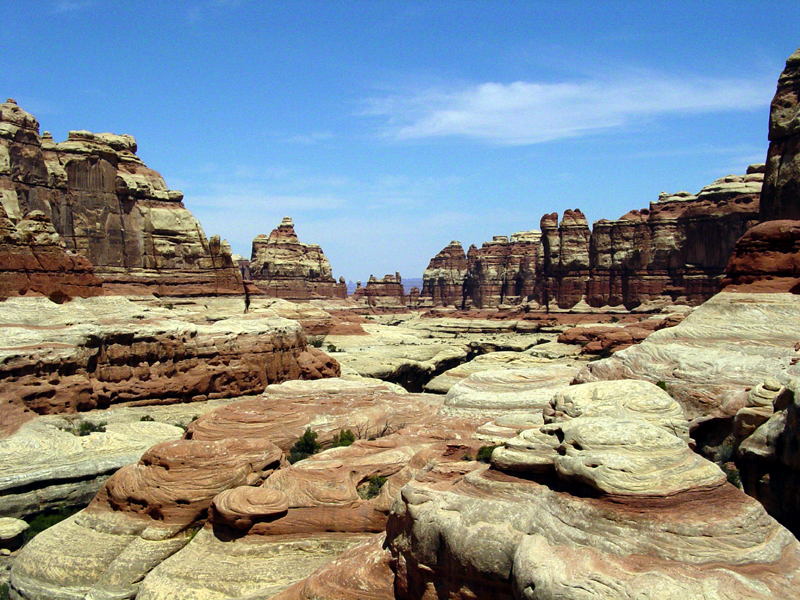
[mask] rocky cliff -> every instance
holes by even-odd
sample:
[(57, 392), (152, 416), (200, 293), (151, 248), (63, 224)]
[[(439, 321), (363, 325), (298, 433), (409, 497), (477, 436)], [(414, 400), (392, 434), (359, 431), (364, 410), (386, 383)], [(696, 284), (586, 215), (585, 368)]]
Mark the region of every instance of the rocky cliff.
[[(484, 308), (533, 300), (548, 307), (570, 309), (583, 300), (589, 307), (620, 306), (631, 309), (643, 304), (700, 303), (715, 294), (736, 241), (759, 220), (759, 200), (764, 174), (764, 165), (751, 165), (744, 176), (730, 175), (705, 186), (696, 196), (687, 192), (663, 194), (646, 209), (634, 210), (614, 221), (600, 220), (590, 229), (585, 216), (579, 209), (565, 211), (560, 222), (556, 213), (545, 214), (540, 221), (541, 233), (534, 231), (515, 234), (509, 239), (499, 235), (479, 248), (470, 247), (463, 267), (453, 242), (433, 259), (425, 273), (421, 300), (422, 305), (449, 305)], [(459, 295), (458, 284), (463, 273), (463, 283)]]
[(188, 295), (242, 293), (241, 278), (230, 257), (230, 246), (216, 236), (207, 240), (199, 223), (183, 205), (181, 192), (168, 189), (162, 177), (143, 163), (136, 155), (137, 145), (133, 136), (71, 131), (66, 142), (56, 143), (47, 131), (39, 135), (39, 122), (10, 99), (0, 105), (0, 199), (10, 220), (16, 222), (32, 211), (39, 210), (49, 219), (69, 250), (80, 254), (90, 260), (109, 293), (158, 293), (164, 295)]
[(396, 272), (395, 275), (387, 274), (380, 280), (371, 275), (366, 286), (362, 287), (361, 282), (357, 282), (357, 286), (353, 293), (352, 298), (355, 300), (363, 300), (372, 308), (405, 308), (406, 304), (406, 297), (400, 274)]
[(75, 297), (88, 297), (103, 294), (102, 282), (95, 276), (93, 267), (86, 258), (66, 250), (63, 240), (58, 235), (45, 215), (39, 211), (33, 211), (15, 224), (8, 217), (0, 202), (0, 299), (32, 293), (44, 295), (59, 303)]
[(267, 295), (280, 298), (300, 300), (316, 298), (347, 298), (346, 285), (342, 279), (338, 282), (333, 278), (330, 264), (319, 245), (301, 243), (296, 235), (291, 218), (285, 217), (280, 224), (268, 235), (260, 234), (253, 240), (251, 260), (249, 266), (250, 275), (261, 290), (265, 291)]
[(800, 105), (800, 48), (787, 59), (786, 66), (779, 79), (776, 93), (771, 104), (769, 127), (769, 145), (763, 191), (761, 199), (761, 220), (800, 219), (800, 119), (798, 112)]

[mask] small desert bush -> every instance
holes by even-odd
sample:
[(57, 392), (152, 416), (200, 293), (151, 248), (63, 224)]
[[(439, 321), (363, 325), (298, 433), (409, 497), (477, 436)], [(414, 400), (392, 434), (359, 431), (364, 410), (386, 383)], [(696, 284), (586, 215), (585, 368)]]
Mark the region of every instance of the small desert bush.
[(490, 446), (482, 446), (478, 451), (476, 459), (481, 462), (488, 463), (490, 462), (492, 454), (495, 448), (500, 447), (495, 445)]
[(353, 444), (355, 440), (355, 435), (350, 429), (345, 429), (340, 432), (335, 434), (334, 434), (332, 442), (331, 447), (344, 447), (349, 446)]
[(365, 500), (369, 500), (378, 496), (382, 487), (388, 478), (375, 475), (373, 475), (365, 482), (360, 485), (357, 490), (360, 497)]
[(292, 464), (308, 457), (320, 451), (322, 448), (321, 444), (317, 441), (318, 434), (307, 427), (304, 433), (291, 448), (289, 456), (287, 459)]

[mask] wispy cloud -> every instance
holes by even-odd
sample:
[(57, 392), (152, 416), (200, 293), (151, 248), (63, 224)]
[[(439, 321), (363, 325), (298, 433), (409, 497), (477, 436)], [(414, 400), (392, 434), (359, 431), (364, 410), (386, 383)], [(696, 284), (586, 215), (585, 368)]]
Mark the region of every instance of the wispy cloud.
[(323, 132), (313, 132), (309, 134), (297, 135), (288, 138), (287, 142), (309, 145), (313, 145), (326, 140), (334, 139), (334, 135), (332, 132), (327, 131)]
[(619, 130), (659, 116), (745, 110), (768, 106), (773, 77), (742, 78), (675, 77), (651, 72), (637, 71), (613, 76), (599, 76), (574, 82), (546, 83), (518, 81), (511, 83), (484, 83), (446, 91), (430, 89), (407, 95), (396, 95), (368, 100), (366, 113), (384, 119), (384, 133), (397, 141), (452, 136), (468, 137), (502, 145), (526, 145)]
[(54, 3), (53, 13), (57, 14), (80, 11), (93, 7), (97, 4), (97, 0), (60, 0)]

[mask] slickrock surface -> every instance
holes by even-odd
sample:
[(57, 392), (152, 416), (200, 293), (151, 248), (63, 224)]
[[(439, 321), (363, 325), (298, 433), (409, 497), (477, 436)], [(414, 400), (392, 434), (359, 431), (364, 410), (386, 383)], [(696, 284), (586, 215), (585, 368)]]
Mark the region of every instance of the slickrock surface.
[(800, 48), (787, 59), (785, 68), (779, 78), (776, 93), (771, 103), (769, 127), (769, 136), (770, 144), (767, 157), (763, 191), (761, 199), (761, 221), (785, 219), (800, 220), (800, 118)]
[(466, 272), (461, 294), (454, 288), (463, 271), (456, 247), (448, 246), (430, 262), (420, 298), (421, 306), (444, 305), (479, 308), (525, 303), (564, 309), (611, 307), (658, 307), (678, 303), (698, 304), (716, 293), (735, 243), (759, 219), (759, 198), (764, 177), (764, 165), (750, 165), (745, 175), (730, 175), (717, 180), (702, 189), (697, 195), (681, 192), (672, 195), (664, 193), (646, 209), (632, 211), (614, 221), (600, 220), (590, 229), (585, 217), (579, 209), (565, 211), (559, 223), (557, 213), (545, 214), (540, 221), (541, 232), (524, 232), (511, 237), (497, 236), (480, 249), (471, 247), (467, 254)]
[(362, 301), (366, 303), (370, 308), (387, 309), (404, 309), (407, 303), (407, 299), (400, 274), (396, 272), (395, 275), (387, 274), (381, 280), (371, 275), (365, 287), (361, 287), (361, 282), (357, 282), (357, 286), (352, 295), (353, 300)]
[(14, 224), (8, 217), (2, 203), (0, 203), (0, 299), (16, 296), (41, 294), (59, 303), (75, 297), (86, 297), (103, 295), (102, 282), (95, 276), (93, 267), (86, 258), (69, 251), (45, 215), (39, 211), (33, 211)]
[(346, 285), (343, 280), (336, 282), (333, 277), (331, 267), (320, 246), (313, 244), (306, 244), (299, 242), (291, 218), (285, 217), (279, 225), (268, 235), (261, 234), (253, 240), (249, 271), (256, 285), (269, 296), (287, 299), (347, 298)]
[[(800, 552), (796, 538), (767, 515), (762, 506), (729, 484), (718, 467), (691, 452), (685, 441), (669, 432), (681, 409), (664, 391), (644, 382), (606, 382), (573, 388), (544, 411), (548, 423), (535, 430), (529, 430), (494, 451), (491, 468), (479, 467), (454, 480), (441, 477), (436, 467), (410, 481), (395, 500), (386, 532), (393, 561), (395, 599), (422, 598), (431, 593), (454, 599), (479, 597), (548, 599), (735, 598), (791, 598), (800, 577)], [(503, 454), (513, 450), (522, 459), (510, 462)]]
[[(285, 588), (369, 533), (382, 532), (395, 491), (434, 460), (463, 465), (462, 455), (477, 453), (478, 443), (469, 440), (476, 426), (472, 423), (435, 416), (443, 398), (394, 392), (390, 383), (331, 380), (308, 382), (295, 381), (270, 387), (261, 397), (230, 404), (206, 414), (190, 424), (184, 439), (159, 444), (148, 450), (137, 464), (124, 467), (111, 477), (86, 510), (37, 536), (19, 555), (11, 579), (12, 588), (26, 598), (127, 597), (138, 590), (140, 598), (228, 598), (257, 593), (265, 598)], [(346, 427), (361, 437), (378, 436), (375, 440), (358, 439), (352, 446), (331, 449), (290, 466), (281, 457), (308, 426), (318, 432), (321, 443), (329, 445), (333, 435)], [(375, 477), (389, 477), (375, 497), (362, 497), (358, 492)], [(203, 523), (209, 508), (210, 520), (194, 538), (186, 532)], [(55, 549), (69, 544), (66, 553)], [(190, 541), (184, 550), (166, 560)]]
[(243, 290), (239, 269), (233, 265), (229, 245), (217, 236), (207, 239), (199, 223), (183, 205), (181, 192), (168, 189), (162, 177), (136, 157), (137, 144), (133, 136), (71, 131), (66, 141), (56, 144), (47, 131), (39, 137), (39, 124), (33, 116), (22, 110), (13, 100), (0, 104), (0, 201), (13, 222), (34, 210), (41, 211), (49, 219), (69, 250), (77, 252), (90, 261), (107, 292), (127, 294), (198, 295), (221, 294), (241, 294)]
[(783, 382), (800, 373), (791, 363), (799, 355), (795, 347), (800, 329), (800, 296), (784, 293), (752, 293), (722, 292), (698, 307), (677, 326), (655, 332), (640, 344), (615, 353), (611, 358), (589, 363), (576, 379), (581, 382), (623, 379), (644, 379), (652, 382), (663, 381), (690, 418), (717, 417), (733, 417), (746, 403), (747, 391), (772, 376)]
[(338, 375), (338, 365), (315, 349), (306, 353), (306, 343), (299, 324), (276, 316), (238, 315), (216, 321), (192, 321), (175, 318), (170, 310), (139, 305), (120, 297), (75, 299), (67, 304), (57, 305), (44, 298), (12, 298), (0, 304), (3, 339), (0, 349), (0, 413), (6, 434), (32, 415), (82, 411), (127, 401), (164, 403), (234, 397), (261, 392), (268, 384), (291, 379)]
[(583, 354), (599, 354), (618, 351), (639, 343), (645, 339), (654, 331), (674, 326), (681, 322), (687, 313), (677, 312), (662, 316), (660, 315), (648, 318), (636, 323), (609, 325), (580, 326), (568, 329), (557, 338), (559, 342), (567, 344), (579, 344)]

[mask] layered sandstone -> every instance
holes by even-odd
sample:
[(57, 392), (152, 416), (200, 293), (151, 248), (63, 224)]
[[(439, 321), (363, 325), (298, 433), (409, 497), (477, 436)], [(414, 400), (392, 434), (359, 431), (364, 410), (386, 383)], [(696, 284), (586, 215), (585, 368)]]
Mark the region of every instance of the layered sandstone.
[(769, 126), (769, 145), (760, 214), (762, 221), (785, 219), (800, 220), (800, 120), (798, 116), (800, 112), (800, 48), (787, 59), (785, 68), (779, 78), (776, 93), (771, 104)]
[(395, 599), (423, 598), (430, 589), (446, 598), (586, 598), (611, 600), (660, 597), (768, 599), (790, 598), (800, 576), (800, 549), (795, 538), (766, 514), (761, 505), (727, 483), (721, 469), (692, 452), (686, 442), (688, 428), (679, 406), (664, 391), (644, 382), (611, 382), (570, 388), (558, 395), (545, 410), (543, 426), (528, 429), (493, 452), (491, 467), (474, 467), (457, 478), (447, 478), (436, 465), (404, 486), (394, 503), (387, 529), (387, 542), (391, 552)]
[(737, 240), (758, 221), (759, 197), (764, 176), (764, 165), (750, 165), (745, 175), (728, 175), (703, 188), (697, 195), (681, 192), (672, 195), (663, 193), (648, 209), (634, 210), (614, 221), (600, 220), (590, 229), (585, 217), (579, 209), (565, 211), (559, 223), (557, 212), (541, 217), (540, 231), (514, 235), (511, 240), (499, 235), (479, 249), (473, 246), (467, 254), (467, 271), (460, 300), (454, 284), (445, 293), (433, 277), (442, 271), (440, 264), (450, 255), (443, 250), (431, 263), (430, 273), (421, 298), (423, 304), (451, 304), (455, 306), (481, 308), (535, 301), (547, 308), (589, 310), (602, 307), (618, 307), (626, 309), (654, 307), (677, 303), (698, 304), (715, 294)]
[(42, 211), (33, 211), (15, 224), (8, 217), (2, 204), (0, 204), (0, 298), (4, 299), (13, 296), (41, 294), (59, 303), (74, 297), (86, 297), (103, 295), (102, 283), (95, 273), (92, 265), (85, 257), (67, 250), (64, 243)]
[(388, 274), (379, 279), (371, 275), (365, 287), (361, 287), (361, 281), (357, 282), (357, 286), (352, 296), (353, 299), (363, 301), (371, 308), (406, 308), (406, 297), (400, 274), (396, 272), (394, 275)]
[(434, 306), (463, 306), (464, 281), (467, 275), (467, 258), (460, 241), (452, 241), (432, 259), (423, 274), (423, 286), (420, 295), (430, 299), (430, 304)]
[(0, 354), (0, 411), (3, 431), (8, 432), (33, 415), (83, 411), (131, 401), (154, 404), (194, 401), (259, 393), (269, 384), (291, 379), (338, 375), (338, 365), (317, 349), (307, 349), (306, 340), (299, 323), (271, 314), (237, 315), (215, 320), (180, 318), (170, 309), (141, 306), (121, 297), (74, 299), (69, 304), (57, 305), (44, 298), (11, 298), (0, 304), (0, 312), (4, 341)]
[(49, 219), (69, 250), (80, 254), (89, 260), (110, 293), (155, 293), (166, 295), (238, 294), (242, 292), (241, 278), (231, 259), (230, 246), (216, 236), (207, 239), (199, 223), (183, 205), (181, 192), (168, 189), (162, 177), (143, 163), (136, 154), (137, 144), (133, 136), (72, 130), (65, 142), (55, 143), (47, 131), (40, 137), (38, 121), (10, 100), (0, 105), (0, 199), (11, 221), (17, 221), (33, 210), (41, 211)]
[(285, 217), (279, 225), (267, 236), (261, 233), (253, 241), (249, 272), (256, 285), (269, 296), (287, 299), (302, 300), (317, 298), (347, 298), (346, 285), (342, 279), (338, 282), (333, 278), (330, 264), (319, 245), (301, 243), (296, 234), (291, 218)]

